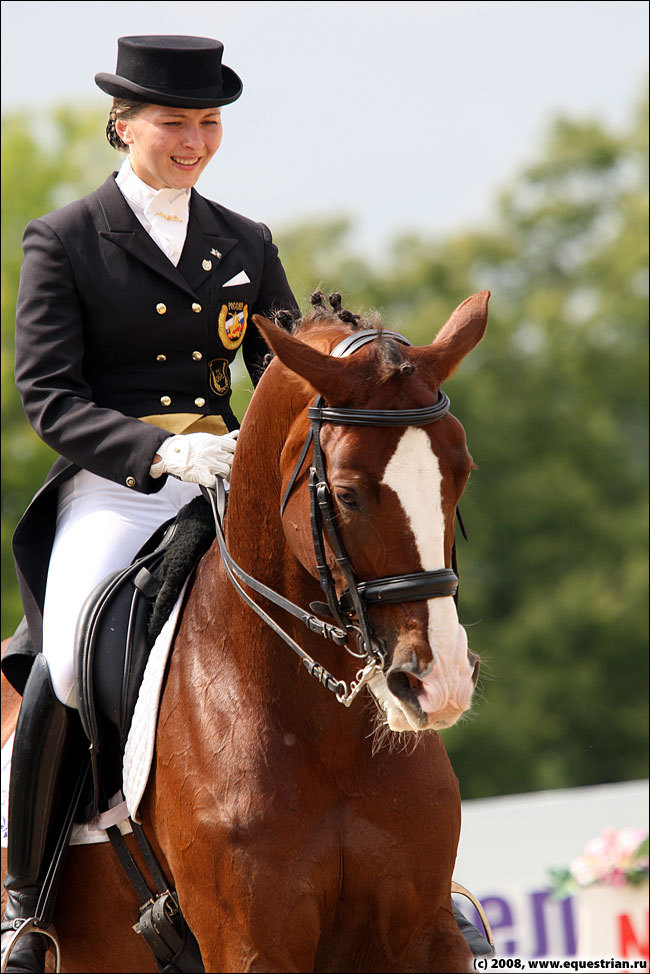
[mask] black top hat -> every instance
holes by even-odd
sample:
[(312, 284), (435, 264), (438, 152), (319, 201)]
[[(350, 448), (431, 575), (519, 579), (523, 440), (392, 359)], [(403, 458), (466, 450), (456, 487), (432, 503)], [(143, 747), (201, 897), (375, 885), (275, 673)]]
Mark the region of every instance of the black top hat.
[(243, 86), (241, 80), (233, 70), (222, 64), (223, 45), (220, 41), (201, 37), (173, 35), (119, 37), (116, 74), (100, 73), (95, 75), (95, 82), (102, 90), (115, 97), (136, 99), (144, 102), (176, 107), (197, 108), (216, 107), (234, 102), (241, 94)]

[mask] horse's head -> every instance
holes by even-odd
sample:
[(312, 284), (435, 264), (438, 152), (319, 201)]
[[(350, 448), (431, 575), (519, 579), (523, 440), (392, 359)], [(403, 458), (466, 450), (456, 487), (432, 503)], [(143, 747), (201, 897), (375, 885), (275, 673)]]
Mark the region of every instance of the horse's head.
[[(324, 423), (320, 437), (339, 532), (358, 581), (442, 571), (450, 566), (457, 506), (472, 467), (462, 424), (448, 413), (437, 421), (414, 425), (379, 426)], [(306, 408), (317, 391), (329, 407), (369, 410), (425, 410), (439, 402), (439, 387), (484, 335), (489, 292), (482, 292), (462, 302), (429, 346), (414, 347), (398, 342), (387, 332), (344, 359), (329, 354), (349, 331), (336, 314), (320, 312), (303, 321), (294, 336), (256, 315), (255, 320), (276, 355), (272, 370), (281, 369), (285, 389), (300, 387), (301, 410), (294, 414), (281, 459), (283, 493), (292, 477), (306, 434)], [(437, 596), (372, 605), (369, 614), (372, 627), (387, 656), (385, 672), (370, 684), (393, 731), (439, 729), (451, 726), (469, 708), (478, 673), (479, 657), (471, 652), (451, 594)], [(283, 513), (284, 532), (295, 556), (313, 577), (317, 575), (306, 485), (310, 462), (307, 456), (295, 479)], [(346, 585), (331, 550), (328, 558), (339, 596)]]

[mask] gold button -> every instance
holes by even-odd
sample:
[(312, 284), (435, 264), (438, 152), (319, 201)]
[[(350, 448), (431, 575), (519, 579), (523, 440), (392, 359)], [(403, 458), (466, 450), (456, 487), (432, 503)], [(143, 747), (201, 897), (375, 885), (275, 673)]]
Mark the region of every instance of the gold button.
[(163, 406), (170, 406), (172, 401), (170, 397), (166, 395), (165, 395), (161, 397), (160, 401)]
[(128, 476), (125, 482), (127, 486), (131, 488), (135, 486), (136, 484), (136, 479), (132, 476)]
[(194, 400), (194, 404), (198, 407), (203, 407), (205, 404), (206, 400), (202, 397), (198, 397)]
[(202, 261), (202, 266), (205, 271), (210, 271), (212, 268), (212, 261), (206, 259)]
[(193, 312), (195, 313), (199, 313), (203, 310), (201, 305), (197, 303), (193, 303), (191, 307)]
[(156, 305), (156, 310), (158, 314), (163, 315), (167, 312), (167, 308), (165, 304), (161, 302)]
[(166, 355), (164, 354), (160, 354), (156, 356), (156, 361), (161, 363), (166, 361)]
[(201, 352), (197, 350), (192, 352), (192, 359), (197, 362), (202, 360), (202, 356), (203, 357)]

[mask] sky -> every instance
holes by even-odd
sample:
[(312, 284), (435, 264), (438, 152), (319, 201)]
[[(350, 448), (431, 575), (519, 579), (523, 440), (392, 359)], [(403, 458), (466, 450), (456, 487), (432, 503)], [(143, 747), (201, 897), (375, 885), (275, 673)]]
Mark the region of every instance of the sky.
[(558, 115), (599, 118), (616, 130), (625, 128), (647, 82), (648, 60), (648, 6), (645, 0), (459, 2), (227, 2), (17, 2), (2, 2), (2, 111), (35, 111), (59, 103), (109, 105), (109, 98), (93, 84), (96, 71), (115, 72), (118, 35), (179, 33), (220, 38), (225, 46), (224, 61), (244, 79), (243, 97), (223, 110), (225, 141), (197, 186), (204, 195), (277, 229), (315, 218), (349, 215), (355, 227), (353, 240), (370, 254), (380, 255), (398, 233), (414, 230), (430, 237), (489, 222), (497, 193), (540, 153), (550, 121)]

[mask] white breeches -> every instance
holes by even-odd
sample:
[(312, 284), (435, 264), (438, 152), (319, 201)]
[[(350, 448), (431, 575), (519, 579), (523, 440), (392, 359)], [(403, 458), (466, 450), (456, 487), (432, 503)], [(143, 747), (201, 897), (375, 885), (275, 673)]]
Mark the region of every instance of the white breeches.
[(169, 478), (159, 493), (145, 495), (82, 470), (59, 489), (56, 532), (48, 570), (43, 622), (43, 652), (49, 664), (54, 690), (58, 698), (70, 707), (76, 707), (73, 652), (77, 620), (86, 598), (99, 582), (115, 570), (127, 566), (140, 548), (157, 527), (173, 516), (201, 490), (197, 485)]

